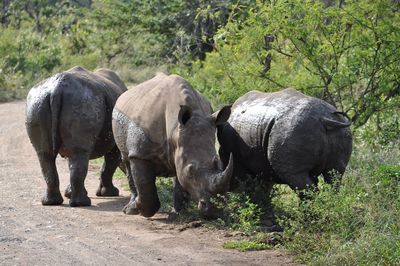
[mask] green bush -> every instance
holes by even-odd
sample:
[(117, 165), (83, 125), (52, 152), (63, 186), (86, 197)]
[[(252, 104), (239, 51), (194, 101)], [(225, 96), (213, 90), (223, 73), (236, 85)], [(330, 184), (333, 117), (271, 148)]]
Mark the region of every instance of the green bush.
[(395, 148), (399, 143), (400, 129), (400, 109), (398, 109), (393, 112), (387, 112), (379, 113), (371, 117), (371, 118), (364, 126), (360, 128), (355, 132), (355, 136), (359, 142), (363, 143), (371, 147), (372, 149), (377, 151), (383, 149), (390, 150)]
[(225, 213), (224, 217), (218, 219), (212, 223), (217, 226), (221, 226), (224, 228), (228, 228), (240, 231), (246, 234), (251, 235), (256, 232), (259, 228), (262, 211), (260, 207), (257, 204), (253, 203), (249, 196), (242, 192), (228, 192), (227, 195), (219, 196), (214, 199), (213, 203), (220, 208), (223, 208)]
[[(385, 158), (383, 151), (380, 164), (375, 162), (379, 154), (371, 155), (369, 152), (369, 158), (363, 157), (362, 163), (351, 165), (344, 177), (341, 189), (337, 191), (330, 185), (323, 184), (311, 200), (299, 202), (293, 198), (281, 197), (277, 192), (273, 200), (276, 209), (279, 214), (278, 219), (280, 223), (285, 229), (284, 234), (283, 245), (305, 263), (315, 265), (396, 265), (400, 263), (400, 165), (387, 165), (384, 161), (391, 162), (393, 159), (390, 154)], [(361, 151), (356, 151), (351, 161), (357, 161)], [(367, 154), (364, 149), (361, 154)]]
[(156, 185), (158, 193), (158, 196), (161, 203), (160, 211), (163, 212), (171, 212), (173, 209), (173, 179), (171, 178), (163, 177), (159, 177), (157, 178), (156, 179)]

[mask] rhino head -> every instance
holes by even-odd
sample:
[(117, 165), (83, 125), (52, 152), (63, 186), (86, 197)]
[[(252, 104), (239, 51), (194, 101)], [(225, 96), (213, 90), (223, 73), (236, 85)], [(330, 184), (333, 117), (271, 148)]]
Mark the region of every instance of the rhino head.
[(174, 135), (175, 151), (175, 162), (177, 177), (180, 184), (191, 196), (194, 200), (198, 202), (198, 208), (204, 216), (212, 217), (217, 213), (218, 209), (213, 206), (210, 201), (211, 197), (228, 190), (233, 168), (233, 159), (231, 158), (226, 168), (223, 169), (222, 163), (216, 152), (215, 145), (215, 138), (216, 126), (226, 122), (229, 117), (231, 109), (230, 106), (226, 106), (208, 117), (204, 116), (200, 111), (194, 111), (188, 106), (181, 106), (178, 117), (178, 126)]

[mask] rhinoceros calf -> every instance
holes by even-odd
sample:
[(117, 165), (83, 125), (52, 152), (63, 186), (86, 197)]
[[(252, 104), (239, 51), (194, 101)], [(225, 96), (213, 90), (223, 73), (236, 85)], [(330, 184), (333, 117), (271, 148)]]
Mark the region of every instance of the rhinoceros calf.
[(300, 190), (317, 185), (317, 177), (322, 173), (326, 181), (331, 183), (334, 176), (333, 170), (337, 171), (341, 177), (344, 172), (350, 157), (352, 149), (352, 136), (349, 128), (350, 122), (331, 105), (319, 99), (307, 96), (293, 89), (286, 89), (280, 92), (270, 93), (264, 93), (256, 91), (252, 91), (239, 98), (232, 107), (232, 112), (228, 122), (218, 127), (218, 139), (221, 145), (219, 151), (221, 158), (226, 164), (232, 152), (234, 160), (234, 172), (231, 185), (232, 190), (238, 186), (239, 181), (243, 181), (250, 176), (255, 181), (260, 180), (267, 184), (267, 191), (271, 189), (273, 183), (280, 183), (287, 184), (293, 189)]
[(188, 192), (198, 203), (199, 209), (206, 215), (213, 215), (214, 209), (209, 201), (211, 196), (223, 191), (228, 186), (232, 171), (232, 162), (228, 163), (224, 171), (215, 149), (215, 137), (216, 125), (226, 122), (230, 112), (230, 107), (226, 107), (213, 114), (210, 104), (205, 98), (192, 88), (188, 82), (176, 75), (167, 76), (161, 73), (151, 79), (127, 91), (118, 100), (113, 111), (113, 131), (117, 145), (121, 152), (123, 161), (127, 166), (130, 189), (132, 193), (131, 200), (123, 209), (126, 214), (140, 214), (147, 217), (154, 215), (160, 207), (155, 181), (156, 176), (176, 176), (174, 192), (174, 206), (177, 212), (182, 208), (183, 191)]
[(29, 137), (37, 153), (44, 178), (47, 184), (47, 189), (42, 201), (42, 205), (55, 205), (62, 204), (63, 200), (59, 188), (59, 179), (55, 162), (57, 154), (68, 157), (70, 176), (70, 185), (66, 191), (66, 196), (70, 198), (69, 206), (90, 206), (91, 201), (84, 186), (84, 181), (87, 174), (89, 159), (104, 156), (105, 160), (102, 168), (100, 185), (96, 193), (97, 196), (116, 196), (120, 193), (112, 183), (112, 176), (120, 161), (120, 154), (113, 138), (111, 123), (113, 108), (117, 99), (127, 88), (115, 73), (107, 69), (100, 69), (94, 72), (88, 71), (80, 67), (75, 67), (67, 71), (55, 75), (41, 82), (32, 88), (27, 96), (26, 113), (26, 126)]

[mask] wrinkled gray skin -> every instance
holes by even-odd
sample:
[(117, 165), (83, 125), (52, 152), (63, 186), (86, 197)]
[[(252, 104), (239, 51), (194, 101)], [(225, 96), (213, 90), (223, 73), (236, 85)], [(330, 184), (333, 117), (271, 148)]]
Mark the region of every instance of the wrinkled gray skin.
[(128, 170), (129, 185), (132, 193), (131, 200), (123, 209), (126, 214), (140, 214), (146, 217), (153, 216), (158, 210), (160, 206), (154, 179), (158, 176), (176, 176), (174, 184), (174, 209), (179, 212), (182, 208), (185, 201), (185, 192), (189, 193), (198, 203), (199, 210), (206, 216), (213, 216), (216, 210), (209, 202), (211, 196), (223, 192), (228, 187), (233, 168), (232, 163), (227, 163), (226, 169), (222, 170), (222, 164), (215, 151), (215, 139), (216, 125), (226, 122), (230, 113), (230, 107), (226, 107), (213, 114), (209, 102), (180, 77), (175, 75), (168, 76), (161, 73), (154, 78), (128, 90), (118, 100), (113, 111), (113, 131), (117, 145), (121, 151), (122, 159)]
[(57, 154), (68, 158), (70, 173), (70, 185), (66, 190), (65, 195), (70, 198), (69, 206), (89, 206), (91, 202), (84, 185), (84, 181), (87, 174), (89, 160), (103, 156), (105, 160), (101, 170), (101, 181), (96, 196), (116, 196), (120, 193), (112, 183), (112, 176), (120, 161), (120, 154), (113, 138), (111, 124), (112, 110), (119, 95), (126, 91), (126, 87), (115, 73), (107, 69), (100, 69), (94, 72), (90, 72), (80, 67), (75, 67), (67, 71), (55, 75), (43, 81), (31, 89), (27, 97), (26, 112), (26, 127), (31, 142), (37, 153), (44, 178), (47, 184), (47, 189), (42, 200), (42, 205), (55, 205), (62, 204), (63, 200), (59, 188), (59, 179), (55, 162)]
[[(232, 107), (232, 112), (228, 122), (218, 127), (218, 139), (221, 145), (219, 153), (223, 162), (227, 164), (229, 156), (232, 152), (234, 160), (234, 172), (230, 189), (238, 188), (239, 183), (250, 177), (255, 182), (265, 184), (268, 195), (274, 183), (288, 184), (293, 190), (302, 190), (308, 187), (316, 188), (318, 175), (322, 174), (326, 182), (331, 183), (335, 176), (340, 178), (344, 172), (350, 157), (352, 149), (352, 136), (349, 128), (350, 122), (331, 105), (319, 99), (306, 96), (293, 89), (286, 89), (279, 92), (267, 93), (252, 91), (239, 98)], [(334, 175), (332, 170), (336, 170), (339, 175)]]

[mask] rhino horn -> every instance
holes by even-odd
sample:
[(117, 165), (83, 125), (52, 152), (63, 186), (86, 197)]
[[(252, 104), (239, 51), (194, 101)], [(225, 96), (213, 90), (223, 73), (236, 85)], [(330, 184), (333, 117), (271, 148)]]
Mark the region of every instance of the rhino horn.
[(212, 184), (210, 190), (215, 193), (219, 193), (227, 191), (229, 189), (229, 185), (233, 172), (233, 155), (231, 154), (230, 153), (229, 162), (225, 170), (213, 176), (213, 179), (211, 183)]

